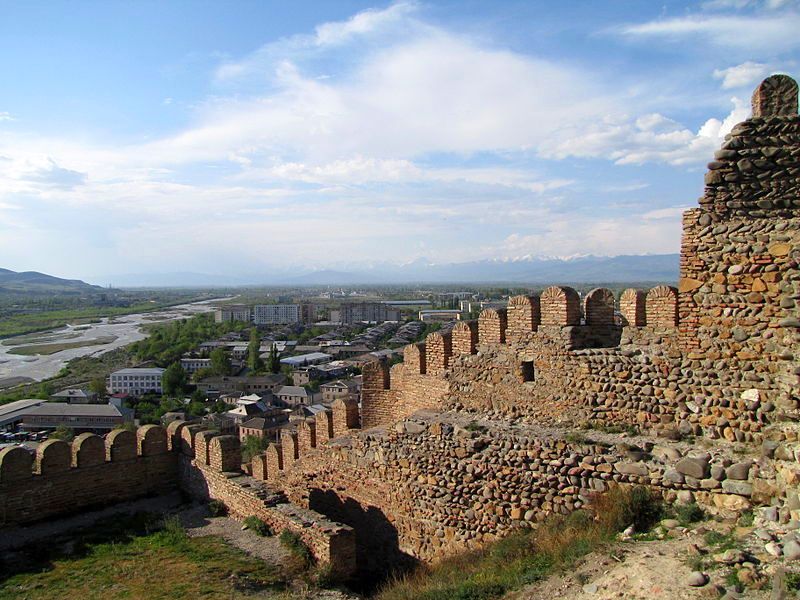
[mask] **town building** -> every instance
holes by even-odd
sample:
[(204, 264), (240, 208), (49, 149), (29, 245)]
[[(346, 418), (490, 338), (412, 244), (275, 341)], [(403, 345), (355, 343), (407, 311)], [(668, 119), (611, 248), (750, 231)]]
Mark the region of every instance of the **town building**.
[(320, 364), (329, 362), (333, 359), (332, 355), (320, 352), (313, 352), (311, 353), (280, 359), (280, 363), (294, 368)]
[(83, 432), (105, 433), (123, 424), (126, 419), (122, 411), (112, 404), (99, 405), (77, 404), (70, 404), (58, 402), (47, 402), (26, 410), (20, 428), (30, 431), (36, 431), (46, 429), (55, 429), (59, 427), (66, 427), (78, 433)]
[(0, 431), (10, 431), (15, 429), (22, 421), (28, 410), (37, 407), (47, 401), (40, 399), (22, 399), (5, 404), (0, 406)]
[(243, 305), (232, 305), (219, 306), (215, 312), (215, 321), (216, 323), (240, 321), (247, 322), (251, 322), (251, 310), (249, 306)]
[(289, 324), (299, 322), (299, 306), (295, 304), (276, 304), (272, 305), (256, 305), (253, 309), (253, 323), (257, 325), (268, 325)]
[(312, 380), (321, 381), (325, 381), (346, 376), (351, 368), (349, 364), (342, 361), (334, 361), (330, 363), (298, 368), (292, 371), (292, 380), (295, 385), (308, 385)]
[(90, 404), (99, 402), (104, 403), (102, 399), (98, 398), (98, 394), (87, 390), (76, 388), (72, 388), (63, 390), (51, 395), (50, 400), (58, 402), (67, 402), (73, 404)]
[(275, 304), (273, 305), (255, 305), (253, 311), (253, 323), (257, 325), (267, 325), (290, 324), (300, 322), (301, 318), (300, 306), (296, 304)]
[(247, 359), (249, 347), (249, 343), (236, 343), (228, 347), (232, 359), (238, 361), (243, 361)]
[(201, 421), (202, 425), (205, 427), (217, 430), (224, 435), (228, 435), (235, 434), (237, 430), (237, 423), (226, 413), (211, 413), (203, 417)]
[(448, 322), (461, 319), (462, 311), (455, 309), (443, 309), (435, 310), (431, 309), (429, 310), (423, 310), (419, 312), (419, 320), (423, 322)]
[(211, 359), (209, 358), (185, 356), (181, 358), (180, 362), (181, 366), (187, 373), (192, 374), (204, 368), (207, 368), (211, 366)]
[(223, 394), (235, 392), (256, 393), (263, 395), (266, 392), (274, 392), (286, 383), (286, 377), (281, 373), (264, 375), (254, 376), (217, 376), (205, 378), (198, 382), (197, 386), (202, 392), (206, 393), (214, 391)]
[(322, 395), (322, 404), (329, 405), (338, 399), (344, 400), (349, 399), (359, 400), (361, 387), (359, 381), (354, 380), (337, 380), (320, 385), (320, 391)]
[(282, 386), (275, 394), (279, 402), (284, 405), (293, 408), (300, 406), (313, 404), (318, 395), (308, 391), (306, 388), (299, 386)]
[(119, 370), (114, 372), (110, 375), (108, 388), (110, 393), (126, 393), (136, 397), (147, 393), (163, 394), (162, 381), (162, 377), (165, 369), (161, 368), (153, 367), (151, 368), (128, 368)]
[(316, 322), (317, 316), (317, 305), (304, 303), (299, 305), (300, 309), (300, 322), (307, 324), (311, 324)]
[(268, 409), (267, 405), (262, 401), (256, 402), (239, 402), (235, 408), (225, 412), (225, 414), (235, 422), (237, 426), (243, 422), (257, 416), (262, 416)]
[(337, 309), (331, 310), (330, 315), (330, 321), (346, 324), (364, 322), (400, 321), (401, 316), (399, 311), (383, 303), (356, 302), (343, 304)]
[(252, 436), (260, 438), (268, 436), (272, 439), (277, 440), (277, 431), (289, 421), (290, 410), (279, 408), (274, 408), (268, 410), (259, 416), (251, 418), (241, 423), (238, 428), (239, 439), (243, 442), (247, 436)]

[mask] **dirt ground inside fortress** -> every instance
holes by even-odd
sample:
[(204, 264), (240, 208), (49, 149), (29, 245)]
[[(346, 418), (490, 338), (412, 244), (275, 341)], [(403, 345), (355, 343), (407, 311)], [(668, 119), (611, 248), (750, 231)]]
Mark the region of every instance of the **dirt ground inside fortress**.
[[(504, 600), (551, 600), (558, 599), (581, 600), (675, 600), (716, 599), (722, 596), (714, 584), (718, 582), (723, 585), (721, 573), (711, 573), (711, 582), (700, 588), (691, 587), (686, 583), (692, 570), (687, 563), (687, 549), (691, 543), (700, 543), (701, 536), (691, 535), (674, 539), (618, 544), (604, 551), (586, 556), (572, 572), (551, 577), (544, 581), (505, 595)], [(723, 598), (742, 598), (764, 600), (771, 599), (770, 590), (748, 590), (740, 594), (731, 592)]]

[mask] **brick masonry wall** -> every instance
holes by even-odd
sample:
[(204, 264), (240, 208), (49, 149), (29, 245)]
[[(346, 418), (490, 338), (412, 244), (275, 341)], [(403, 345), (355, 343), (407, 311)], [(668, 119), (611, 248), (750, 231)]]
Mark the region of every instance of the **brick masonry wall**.
[(475, 321), (459, 321), (454, 327), (451, 334), (452, 338), (452, 352), (454, 356), (459, 356), (465, 354), (474, 354), (478, 340), (478, 323)]
[(166, 432), (160, 427), (149, 426), (139, 430), (139, 440), (132, 432), (119, 430), (104, 438), (89, 434), (78, 436), (71, 445), (61, 441), (51, 440), (40, 445), (35, 459), (28, 451), (18, 447), (6, 448), (0, 452), (0, 527), (49, 519), (165, 491), (176, 488), (176, 455), (166, 450)]
[(264, 482), (241, 473), (224, 473), (196, 462), (190, 458), (181, 454), (179, 470), (181, 486), (197, 498), (218, 500), (224, 502), (231, 516), (240, 521), (250, 516), (255, 516), (262, 520), (276, 533), (286, 530), (296, 533), (309, 548), (316, 559), (322, 564), (328, 564), (336, 575), (347, 577), (355, 573), (355, 553), (354, 534), (352, 528), (333, 521), (314, 511), (297, 506), (288, 502), (283, 494), (269, 488)]

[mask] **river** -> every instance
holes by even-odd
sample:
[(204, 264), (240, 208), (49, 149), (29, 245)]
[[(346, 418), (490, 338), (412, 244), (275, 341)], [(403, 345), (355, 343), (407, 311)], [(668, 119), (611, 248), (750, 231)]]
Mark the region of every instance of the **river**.
[[(40, 340), (35, 343), (19, 343), (20, 335), (16, 338), (9, 338), (0, 342), (0, 388), (15, 383), (21, 383), (27, 381), (40, 381), (55, 375), (73, 358), (90, 355), (97, 356), (109, 351), (146, 338), (147, 334), (140, 329), (142, 325), (155, 322), (174, 320), (215, 310), (211, 303), (218, 302), (224, 298), (216, 298), (209, 300), (175, 306), (147, 313), (133, 314), (102, 319), (97, 323), (74, 326), (69, 325), (63, 328), (31, 334), (23, 338), (36, 338)], [(8, 352), (15, 348), (60, 343), (75, 343), (113, 337), (117, 339), (110, 343), (101, 343), (66, 349), (50, 354), (40, 354), (25, 356)]]

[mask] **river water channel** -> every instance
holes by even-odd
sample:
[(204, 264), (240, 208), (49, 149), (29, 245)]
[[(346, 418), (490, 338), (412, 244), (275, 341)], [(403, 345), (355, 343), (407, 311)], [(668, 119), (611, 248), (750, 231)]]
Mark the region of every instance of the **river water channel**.
[[(142, 331), (141, 325), (178, 319), (214, 310), (212, 303), (218, 302), (220, 298), (200, 302), (174, 306), (157, 311), (101, 319), (98, 323), (73, 326), (69, 325), (63, 328), (8, 339), (0, 341), (0, 388), (26, 381), (39, 381), (56, 375), (68, 361), (74, 358), (88, 355), (97, 356), (109, 351), (146, 338), (147, 334)], [(89, 341), (89, 345), (61, 350), (52, 354), (35, 354), (30, 356), (11, 353), (14, 348), (44, 346), (60, 343), (71, 344)], [(22, 343), (20, 338), (36, 340)], [(116, 338), (108, 344), (100, 342)], [(91, 344), (95, 340), (99, 341), (95, 344)]]

